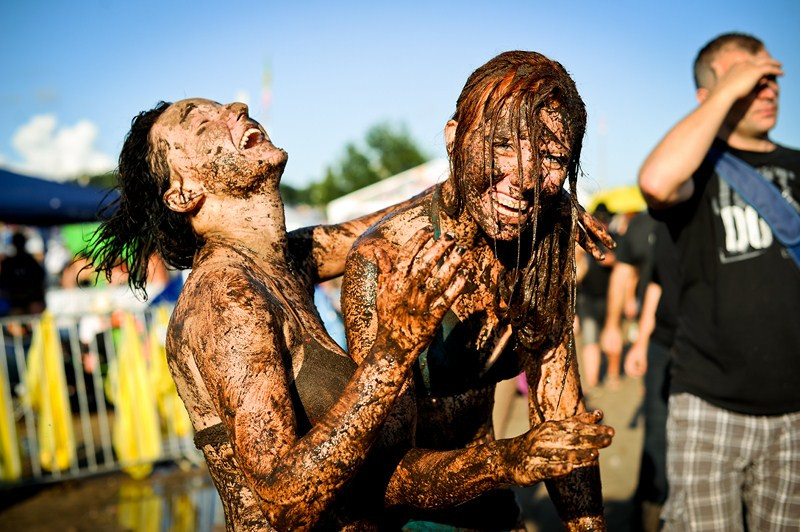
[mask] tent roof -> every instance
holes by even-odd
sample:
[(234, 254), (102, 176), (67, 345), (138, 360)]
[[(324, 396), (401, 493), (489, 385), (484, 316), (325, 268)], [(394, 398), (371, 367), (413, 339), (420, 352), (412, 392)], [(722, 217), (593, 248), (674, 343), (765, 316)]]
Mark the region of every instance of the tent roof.
[(118, 194), (102, 188), (65, 183), (59, 183), (16, 173), (0, 168), (0, 221), (6, 223), (47, 226), (98, 220), (98, 212), (101, 206), (108, 205)]

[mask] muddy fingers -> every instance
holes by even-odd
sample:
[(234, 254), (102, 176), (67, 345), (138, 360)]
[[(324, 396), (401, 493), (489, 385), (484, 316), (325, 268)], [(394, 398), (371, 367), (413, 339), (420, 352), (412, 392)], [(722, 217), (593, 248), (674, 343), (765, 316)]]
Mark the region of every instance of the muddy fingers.
[(419, 229), (401, 248), (397, 258), (395, 267), (400, 274), (405, 275), (410, 275), (416, 259), (419, 253), (433, 236), (433, 232), (430, 227)]
[(467, 281), (462, 277), (460, 276), (454, 279), (443, 295), (433, 302), (430, 308), (431, 319), (438, 323), (444, 316), (447, 311), (452, 305), (463, 289)]
[(441, 319), (466, 284), (464, 279), (457, 274), (466, 252), (462, 249), (452, 250), (455, 244), (452, 236), (448, 235), (428, 245), (432, 237), (431, 230), (424, 229), (417, 232), (401, 249), (393, 267), (387, 264), (387, 255), (376, 249), (375, 256), (380, 272), (377, 302), (380, 333), (389, 341), (408, 351), (408, 356), (415, 356), (431, 339)]
[(604, 252), (588, 236), (584, 226), (579, 225), (579, 229), (576, 237), (578, 244), (596, 260), (600, 261), (605, 258)]
[(598, 242), (610, 250), (615, 248), (617, 245), (604, 225), (592, 215), (579, 206), (578, 212), (579, 224), (576, 238), (580, 246), (589, 253), (597, 260), (602, 260), (605, 254), (598, 244)]
[(502, 449), (501, 456), (505, 462), (509, 481), (517, 485), (528, 485), (553, 476), (553, 464), (568, 464), (572, 467), (583, 467), (595, 463), (599, 456), (599, 450), (610, 445), (614, 434), (613, 428), (598, 424), (603, 418), (600, 410), (580, 414), (564, 420), (545, 422), (533, 428), (525, 434), (516, 438), (498, 442)]
[(422, 282), (424, 282), (428, 280), (433, 270), (439, 263), (446, 252), (455, 245), (452, 235), (447, 234), (442, 238), (436, 240), (422, 255), (417, 254), (410, 272), (412, 276)]

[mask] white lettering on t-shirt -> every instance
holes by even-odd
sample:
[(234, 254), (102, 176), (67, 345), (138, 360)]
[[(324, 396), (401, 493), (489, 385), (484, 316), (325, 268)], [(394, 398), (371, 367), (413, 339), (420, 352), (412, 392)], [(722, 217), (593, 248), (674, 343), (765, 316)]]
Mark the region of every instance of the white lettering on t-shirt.
[(759, 250), (769, 247), (773, 240), (772, 232), (766, 222), (760, 218), (754, 208), (748, 205), (742, 207), (738, 205), (730, 205), (720, 208), (720, 214), (725, 232), (725, 246), (728, 254), (742, 254), (750, 249)]
[[(717, 197), (712, 200), (712, 209), (719, 217), (724, 232), (723, 241), (718, 243), (718, 251), (721, 262), (726, 263), (749, 259), (762, 254), (769, 247), (773, 244), (774, 239), (772, 231), (766, 221), (760, 217), (755, 209), (741, 198), (724, 180), (720, 179)], [(764, 166), (756, 169), (768, 180), (775, 184), (785, 197), (789, 198), (790, 205), (796, 206), (797, 202), (792, 197), (791, 192), (796, 176), (793, 172), (784, 168), (769, 166)]]

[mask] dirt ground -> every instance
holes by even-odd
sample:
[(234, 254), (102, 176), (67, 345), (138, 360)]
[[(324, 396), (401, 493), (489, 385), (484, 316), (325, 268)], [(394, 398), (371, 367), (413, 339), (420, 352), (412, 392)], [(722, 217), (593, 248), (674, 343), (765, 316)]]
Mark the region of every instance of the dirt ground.
[[(599, 408), (605, 413), (604, 423), (614, 427), (616, 434), (611, 446), (601, 451), (600, 461), (605, 511), (609, 530), (615, 532), (626, 532), (631, 529), (632, 501), (638, 479), (644, 425), (639, 411), (643, 391), (641, 379), (623, 378), (616, 389), (600, 385), (587, 399), (587, 405), (590, 409)], [(525, 518), (526, 529), (530, 532), (545, 532), (562, 530), (558, 516), (543, 484), (534, 487), (515, 490)], [(520, 396), (513, 403), (514, 430), (510, 428), (506, 436), (512, 436), (517, 432), (527, 430), (526, 400)]]
[[(173, 464), (158, 466), (148, 479), (136, 482), (123, 474), (110, 474), (86, 480), (66, 482), (34, 490), (29, 489), (3, 493), (4, 502), (0, 511), (0, 531), (123, 531), (150, 532), (173, 531), (179, 532), (224, 530), (224, 522), (221, 507), (208, 475), (202, 468), (181, 469)], [(606, 512), (610, 531), (630, 530), (631, 500), (637, 482), (643, 426), (637, 412), (641, 403), (642, 385), (639, 379), (623, 378), (618, 389), (599, 387), (589, 398), (589, 407), (604, 409), (606, 423), (614, 427), (617, 434), (611, 447), (601, 452), (601, 470)], [(526, 528), (532, 532), (560, 530), (561, 526), (544, 487), (540, 486), (516, 490), (526, 521)], [(508, 394), (504, 436), (512, 436), (527, 431), (526, 399), (512, 392)]]

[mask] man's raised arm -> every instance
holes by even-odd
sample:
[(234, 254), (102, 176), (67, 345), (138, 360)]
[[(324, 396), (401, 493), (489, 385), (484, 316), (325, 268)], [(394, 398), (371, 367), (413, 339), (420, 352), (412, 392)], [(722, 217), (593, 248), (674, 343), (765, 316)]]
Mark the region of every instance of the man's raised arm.
[[(691, 176), (699, 167), (717, 135), (726, 140), (730, 132), (726, 121), (735, 103), (750, 94), (764, 76), (781, 75), (780, 63), (770, 58), (759, 58), (736, 64), (719, 77), (711, 89), (703, 87), (697, 89), (698, 106), (672, 128), (649, 155), (641, 167), (638, 178), (642, 192), (649, 207), (656, 209), (662, 209), (688, 200), (694, 192), (694, 185)], [(720, 71), (718, 65), (711, 64), (715, 73)]]

